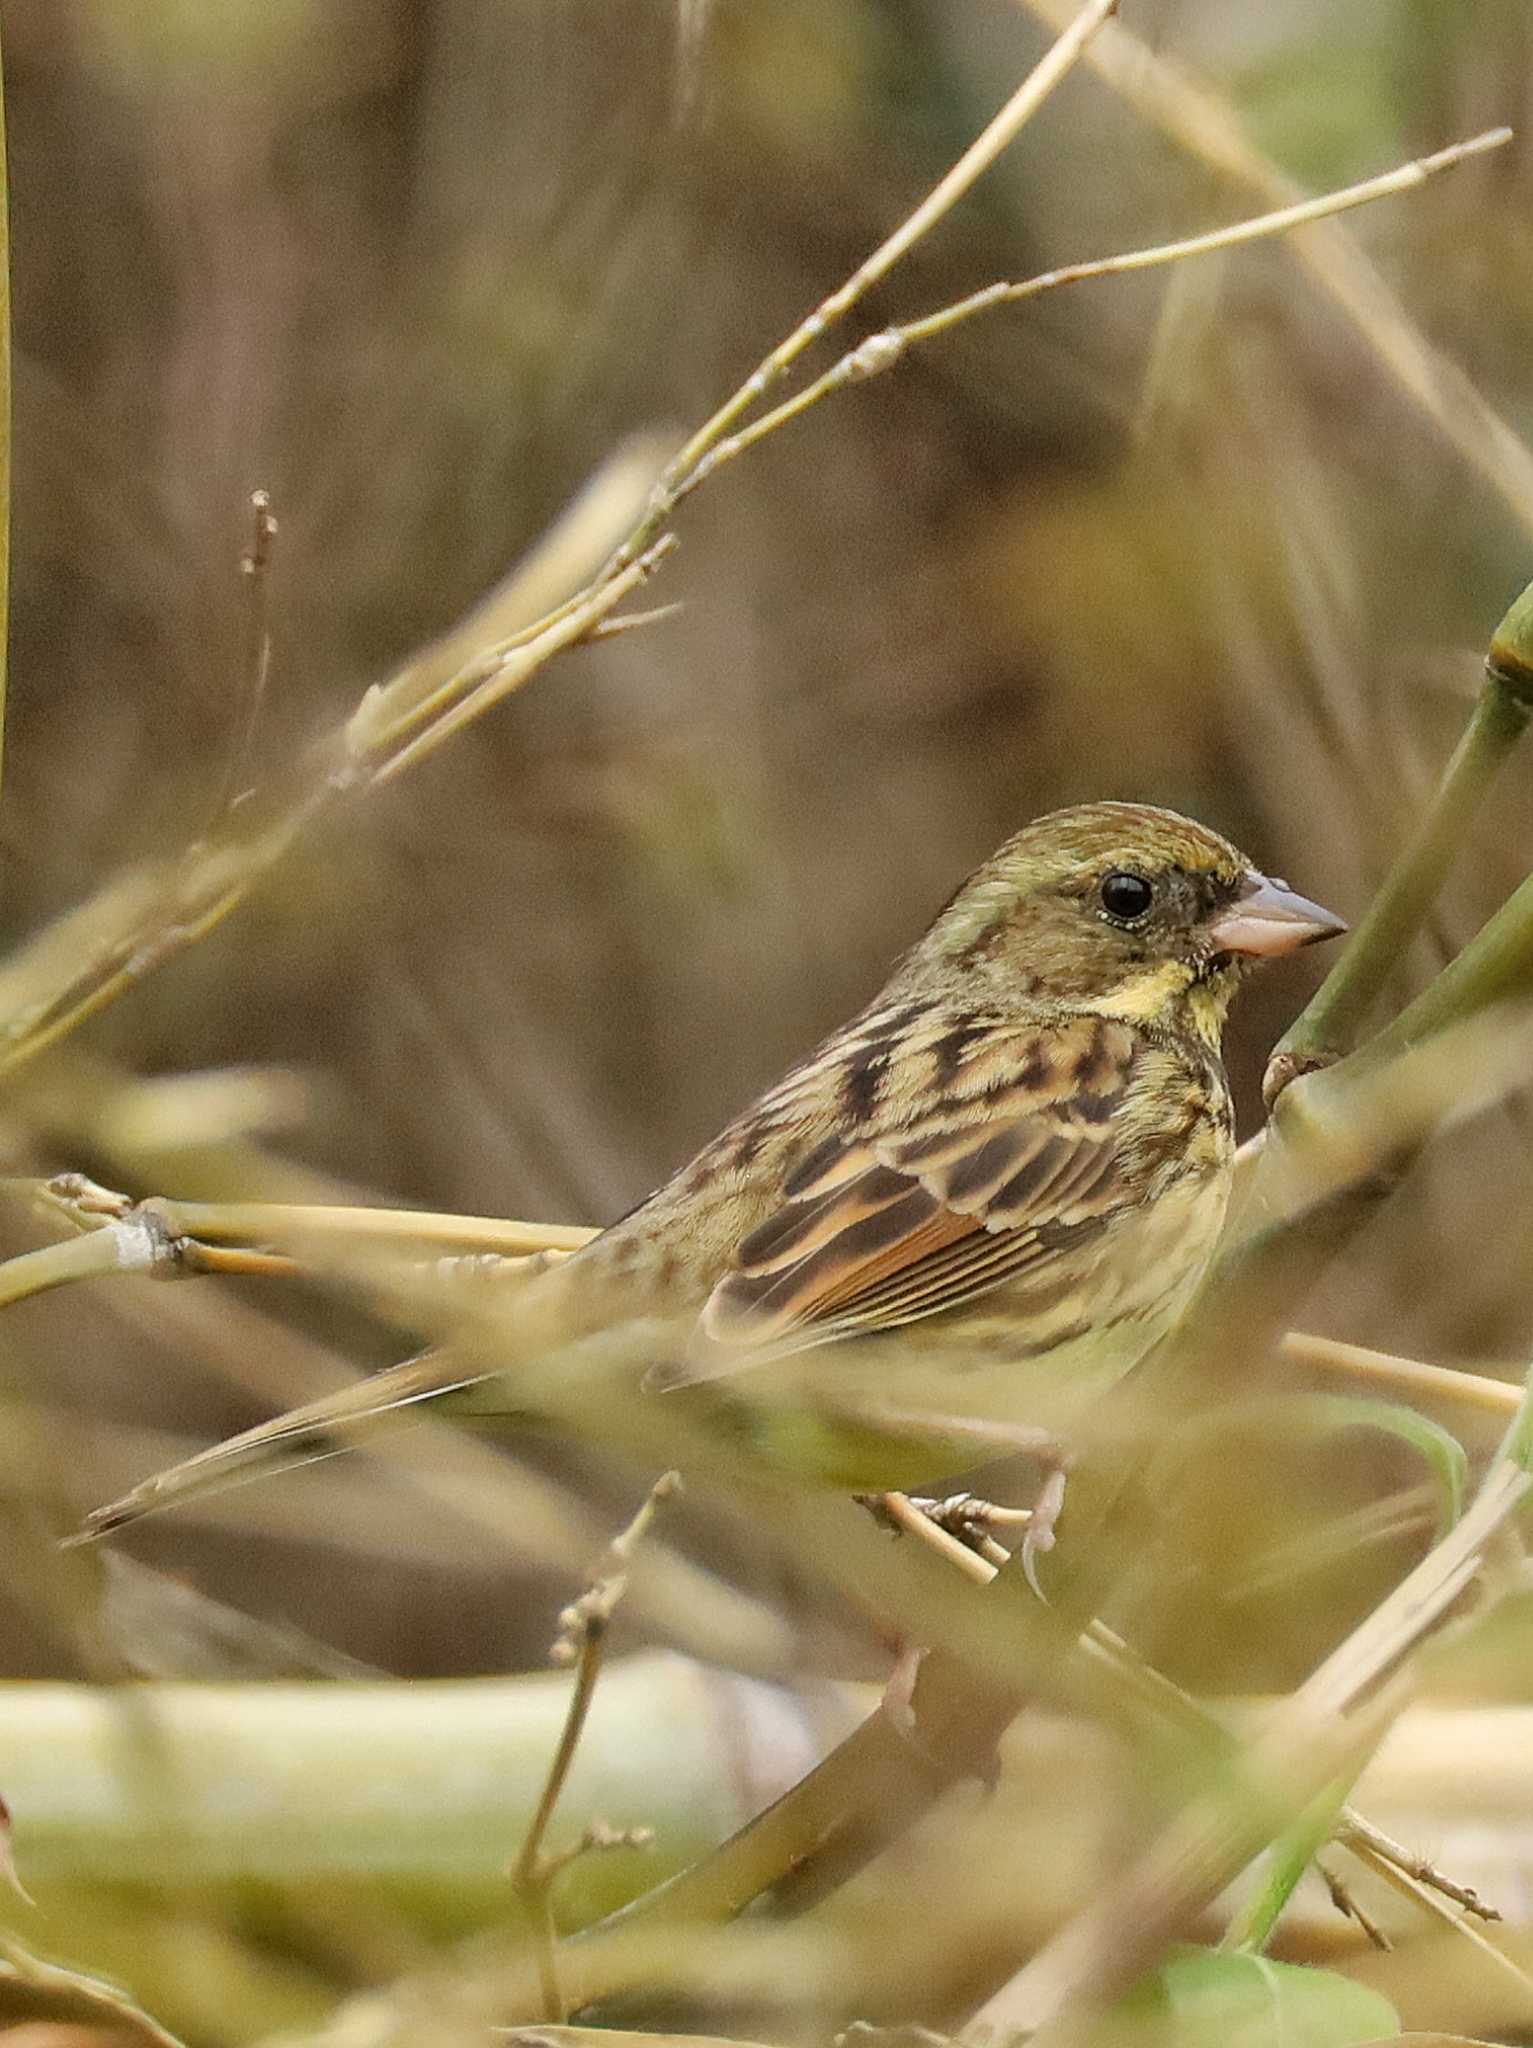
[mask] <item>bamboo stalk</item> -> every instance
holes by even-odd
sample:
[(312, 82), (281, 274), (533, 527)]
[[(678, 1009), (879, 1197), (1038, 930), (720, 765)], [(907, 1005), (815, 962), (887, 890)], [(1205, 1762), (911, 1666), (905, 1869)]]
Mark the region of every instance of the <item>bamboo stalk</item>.
[[(23, 1682), (0, 1685), (0, 1737), (19, 1868), (46, 1905), (49, 1888), (80, 1885), (340, 1879), (503, 1883), (512, 1850), (532, 1819), (569, 1701), (569, 1675), (556, 1673), (423, 1683), (146, 1684), (122, 1688)], [(642, 1653), (609, 1662), (565, 1790), (573, 1832), (592, 1812), (654, 1824), (665, 1859), (716, 1841), (875, 1700), (872, 1686), (820, 1688), (797, 1703), (785, 1691), (668, 1654)], [(1399, 1718), (1359, 1783), (1357, 1800), (1393, 1832), (1424, 1839), (1476, 1884), (1484, 1868), (1533, 1870), (1533, 1707), (1416, 1706)], [(174, 1802), (146, 1802), (133, 1772), (134, 1736), (145, 1730), (176, 1763)], [(996, 1797), (1006, 1800), (1037, 1743), (1036, 1734), (1005, 1746)], [(1051, 1755), (1069, 1735), (1064, 1723), (1049, 1721)]]
[[(328, 1878), (505, 1884), (509, 1860), (531, 1825), (569, 1703), (569, 1675), (555, 1671), (507, 1679), (414, 1683), (146, 1684), (119, 1688), (29, 1682), (0, 1686), (0, 1744), (18, 1868), (45, 1905), (50, 1886), (258, 1881), (293, 1884)], [(707, 1849), (804, 1770), (826, 1738), (856, 1712), (853, 1696), (832, 1688), (799, 1705), (779, 1689), (663, 1653), (613, 1660), (591, 1705), (585, 1742), (571, 1761), (562, 1796), (572, 1836), (592, 1817), (657, 1826), (662, 1865)], [(579, 1918), (585, 1877), (577, 1864), (564, 1877), (570, 1911)], [(636, 1860), (635, 1887), (654, 1881), (654, 1863)], [(605, 1868), (596, 1888), (610, 1897), (611, 1875)]]

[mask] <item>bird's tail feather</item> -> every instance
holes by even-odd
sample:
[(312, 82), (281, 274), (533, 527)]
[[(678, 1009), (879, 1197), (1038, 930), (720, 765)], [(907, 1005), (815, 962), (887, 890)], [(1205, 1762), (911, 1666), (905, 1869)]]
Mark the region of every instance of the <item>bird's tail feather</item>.
[(88, 1543), (162, 1509), (185, 1504), (247, 1482), (334, 1456), (400, 1419), (403, 1412), (461, 1389), (480, 1375), (456, 1371), (444, 1353), (429, 1351), (335, 1393), (296, 1408), (214, 1446), (141, 1482), (122, 1498), (90, 1513), (82, 1530), (67, 1540), (70, 1545)]

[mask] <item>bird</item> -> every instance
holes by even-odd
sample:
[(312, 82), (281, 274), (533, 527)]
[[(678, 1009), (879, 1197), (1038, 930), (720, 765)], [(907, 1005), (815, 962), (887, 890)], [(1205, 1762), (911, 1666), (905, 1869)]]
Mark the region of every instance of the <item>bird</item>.
[(869, 1003), (628, 1214), (525, 1284), (472, 1342), (447, 1343), (211, 1447), (92, 1513), (77, 1540), (89, 1541), (179, 1502), (331, 1454), (426, 1405), (470, 1423), (511, 1429), (573, 1412), (595, 1428), (618, 1413), (641, 1414), (650, 1442), (705, 1422), (731, 1450), (806, 1483), (860, 1493), (911, 1489), (1020, 1450), (1044, 1471), (1033, 1549), (1049, 1545), (1077, 1420), (1145, 1356), (1187, 1303), (1219, 1236), (1231, 1184), (1235, 1125), (1221, 1042), (1230, 1001), (1250, 967), (1345, 932), (1343, 920), (1261, 870), (1219, 833), (1162, 807), (1106, 800), (1056, 811), (1027, 823), (961, 885)]

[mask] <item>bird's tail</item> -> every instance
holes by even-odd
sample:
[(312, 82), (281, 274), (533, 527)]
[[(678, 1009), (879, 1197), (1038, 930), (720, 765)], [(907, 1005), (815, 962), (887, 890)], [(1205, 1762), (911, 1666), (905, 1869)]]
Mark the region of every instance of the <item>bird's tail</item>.
[(168, 1507), (182, 1505), (244, 1483), (333, 1456), (401, 1419), (406, 1411), (453, 1393), (481, 1376), (466, 1372), (442, 1352), (428, 1351), (335, 1393), (296, 1408), (214, 1446), (143, 1481), (117, 1501), (93, 1511), (69, 1544), (88, 1543)]

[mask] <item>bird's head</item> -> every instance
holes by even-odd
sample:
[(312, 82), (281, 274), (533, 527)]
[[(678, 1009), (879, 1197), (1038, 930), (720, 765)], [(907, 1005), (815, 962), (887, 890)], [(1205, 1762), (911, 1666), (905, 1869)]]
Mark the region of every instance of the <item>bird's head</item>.
[(1346, 930), (1340, 918), (1260, 872), (1238, 849), (1214, 832), (1173, 811), (1106, 801), (1050, 813), (1020, 830), (962, 886), (906, 960), (904, 969), (973, 999), (983, 990), (1000, 999), (1059, 1003), (1146, 1024), (1185, 1021), (1216, 1045), (1231, 996), (1244, 970), (1263, 959), (1281, 956)]

